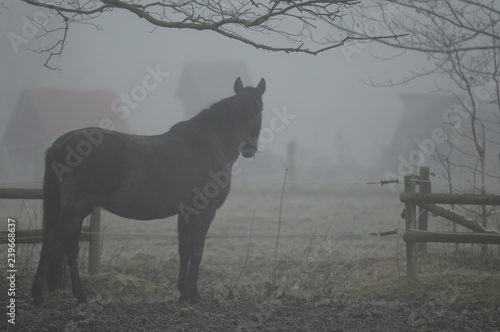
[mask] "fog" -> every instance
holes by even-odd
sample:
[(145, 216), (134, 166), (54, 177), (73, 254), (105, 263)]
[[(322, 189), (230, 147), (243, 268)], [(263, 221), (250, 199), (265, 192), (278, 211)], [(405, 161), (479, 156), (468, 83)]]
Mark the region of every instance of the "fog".
[[(49, 45), (50, 39), (30, 39), (27, 43), (19, 45), (17, 52), (7, 37), (10, 32), (20, 34), (24, 23), (22, 17), (32, 15), (37, 9), (21, 4), (9, 5), (11, 10), (0, 8), (1, 42), (1, 76), (0, 137), (3, 136), (21, 93), (25, 88), (112, 89), (117, 95), (128, 94), (136, 86), (141, 85), (148, 70), (158, 68), (169, 75), (128, 113), (127, 120), (132, 132), (139, 134), (157, 134), (167, 130), (174, 124), (186, 118), (186, 113), (176, 93), (185, 65), (192, 63), (245, 63), (249, 77), (242, 77), (245, 85), (256, 85), (261, 77), (266, 78), (267, 88), (264, 98), (264, 127), (275, 110), (283, 110), (296, 116), (284, 130), (276, 134), (265, 148), (276, 157), (273, 162), (279, 163), (286, 158), (286, 147), (289, 142), (296, 142), (295, 167), (306, 171), (315, 167), (329, 169), (338, 166), (341, 161), (358, 165), (363, 172), (378, 171), (377, 166), (381, 158), (380, 151), (390, 145), (403, 112), (402, 93), (426, 93), (435, 88), (432, 77), (408, 84), (386, 88), (371, 87), (365, 82), (372, 81), (384, 83), (389, 80), (398, 81), (412, 70), (418, 70), (425, 66), (425, 58), (418, 54), (410, 54), (384, 61), (373, 56), (389, 56), (396, 53), (374, 42), (366, 44), (353, 44), (358, 50), (348, 55), (350, 48), (338, 48), (316, 56), (263, 51), (213, 33), (159, 28), (155, 29), (131, 14), (116, 10), (101, 16), (97, 21), (99, 29), (89, 25), (75, 24), (71, 26), (62, 55), (52, 58), (51, 65), (61, 70), (50, 70), (43, 66), (48, 55), (31, 51)], [(206, 107), (231, 93), (235, 77), (223, 83), (226, 94), (204, 101)], [(210, 87), (213, 81), (199, 82)], [(103, 109), (103, 115), (111, 113), (111, 109)]]

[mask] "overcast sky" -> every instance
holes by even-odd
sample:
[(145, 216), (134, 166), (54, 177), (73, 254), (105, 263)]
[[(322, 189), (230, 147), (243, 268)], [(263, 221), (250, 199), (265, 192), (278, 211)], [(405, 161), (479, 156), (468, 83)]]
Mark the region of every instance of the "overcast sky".
[[(266, 119), (271, 118), (273, 109), (284, 110), (297, 116), (268, 146), (268, 150), (284, 156), (287, 142), (295, 140), (300, 150), (299, 163), (307, 164), (307, 160), (321, 159), (334, 164), (339, 153), (335, 143), (340, 139), (346, 145), (343, 153), (360, 164), (368, 165), (378, 161), (380, 148), (390, 143), (404, 106), (398, 96), (402, 93), (428, 92), (434, 88), (431, 80), (422, 80), (402, 87), (384, 88), (369, 87), (362, 81), (374, 80), (380, 82), (400, 79), (411, 70), (417, 70), (425, 66), (425, 57), (409, 54), (391, 61), (375, 60), (370, 53), (389, 54), (379, 44), (370, 43), (348, 59), (341, 48), (317, 56), (276, 53), (259, 50), (213, 33), (159, 28), (152, 32), (152, 26), (123, 11), (115, 11), (102, 16), (98, 21), (102, 30), (86, 25), (73, 25), (70, 29), (64, 53), (51, 63), (61, 69), (61, 73), (49, 70), (43, 66), (46, 56), (34, 53), (30, 49), (47, 45), (34, 40), (20, 46), (16, 54), (8, 39), (8, 32), (20, 34), (24, 23), (22, 17), (31, 15), (39, 9), (20, 4), (10, 5), (11, 10), (0, 8), (1, 43), (0, 54), (1, 82), (0, 131), (1, 135), (14, 108), (21, 91), (28, 87), (82, 88), (90, 89), (103, 88), (115, 90), (118, 94), (129, 93), (134, 86), (140, 85), (147, 72), (146, 67), (159, 68), (170, 75), (130, 113), (129, 122), (137, 134), (157, 134), (165, 131), (184, 117), (181, 105), (175, 94), (183, 65), (188, 62), (203, 61), (242, 61), (247, 65), (252, 81), (244, 84), (255, 85), (262, 76), (266, 79), (267, 89), (264, 98)], [(227, 81), (227, 96), (232, 94), (233, 81)], [(206, 100), (207, 106), (218, 100)]]

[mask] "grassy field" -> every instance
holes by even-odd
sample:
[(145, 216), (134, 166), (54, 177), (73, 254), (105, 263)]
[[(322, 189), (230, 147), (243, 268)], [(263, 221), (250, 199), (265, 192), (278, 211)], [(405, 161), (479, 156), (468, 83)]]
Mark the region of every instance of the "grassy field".
[[(282, 183), (274, 181), (239, 179), (233, 183), (230, 195), (213, 222), (207, 238), (199, 287), (209, 287), (220, 293), (286, 292), (304, 296), (344, 294), (353, 285), (364, 286), (405, 276), (405, 245), (401, 238), (405, 221), (399, 216), (403, 207), (398, 198), (399, 191), (392, 192), (388, 187), (371, 186), (361, 182), (332, 183), (310, 181), (305, 183), (287, 184), (282, 196)], [(175, 285), (178, 263), (177, 252), (176, 219), (146, 221), (126, 220), (103, 211), (103, 239), (101, 259), (101, 272), (114, 273), (142, 278), (156, 285), (166, 285), (165, 297), (177, 297)], [(463, 265), (460, 261), (454, 245), (428, 244), (429, 260), (422, 259), (421, 272), (429, 274), (448, 273)], [(18, 229), (41, 228), (41, 202), (2, 201), (2, 218), (13, 217), (20, 220)], [(18, 264), (23, 275), (31, 275), (36, 267), (40, 245), (19, 245)], [(429, 230), (447, 229), (450, 225), (432, 217)], [(81, 270), (86, 271), (87, 243), (82, 243), (80, 258)], [(381, 237), (378, 233), (398, 229), (398, 234)], [(5, 253), (4, 245), (0, 250)]]

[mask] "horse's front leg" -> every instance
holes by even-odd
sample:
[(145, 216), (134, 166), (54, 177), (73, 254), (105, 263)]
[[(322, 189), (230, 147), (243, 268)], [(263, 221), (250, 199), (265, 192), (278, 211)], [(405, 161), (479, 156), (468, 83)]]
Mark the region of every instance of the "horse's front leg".
[(177, 288), (181, 294), (179, 302), (189, 301), (190, 297), (188, 292), (187, 281), (188, 276), (189, 256), (189, 226), (188, 221), (185, 220), (181, 213), (178, 217), (178, 241), (179, 251), (180, 265)]
[(199, 268), (203, 255), (204, 246), (207, 233), (210, 225), (215, 215), (215, 209), (206, 208), (196, 218), (192, 218), (190, 225), (189, 248), (189, 266), (187, 280), (187, 289), (190, 302), (195, 304), (201, 302), (201, 297), (198, 292), (197, 284), (199, 272)]

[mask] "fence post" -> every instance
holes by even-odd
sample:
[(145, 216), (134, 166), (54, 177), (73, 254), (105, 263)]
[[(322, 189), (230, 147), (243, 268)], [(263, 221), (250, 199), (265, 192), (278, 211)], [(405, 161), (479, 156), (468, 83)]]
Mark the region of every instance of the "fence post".
[(99, 271), (100, 259), (101, 237), (101, 208), (97, 206), (90, 215), (90, 222), (89, 247), (88, 270), (89, 274), (97, 274)]
[[(418, 269), (417, 242), (410, 241), (412, 242), (406, 242), (406, 250), (407, 272), (407, 277), (417, 277)], [(417, 220), (416, 215), (416, 205), (412, 203), (405, 203), (405, 225), (406, 231), (414, 230), (416, 225)], [(415, 193), (416, 189), (416, 176), (412, 174), (410, 175), (406, 175), (404, 181), (404, 185), (405, 193)]]
[[(419, 173), (420, 178), (419, 191), (421, 193), (431, 193), (430, 173), (430, 169), (426, 166), (421, 166)], [(417, 225), (418, 230), (428, 231), (428, 211), (419, 206), (418, 217), (418, 227)], [(418, 251), (426, 251), (426, 243), (418, 243)]]

